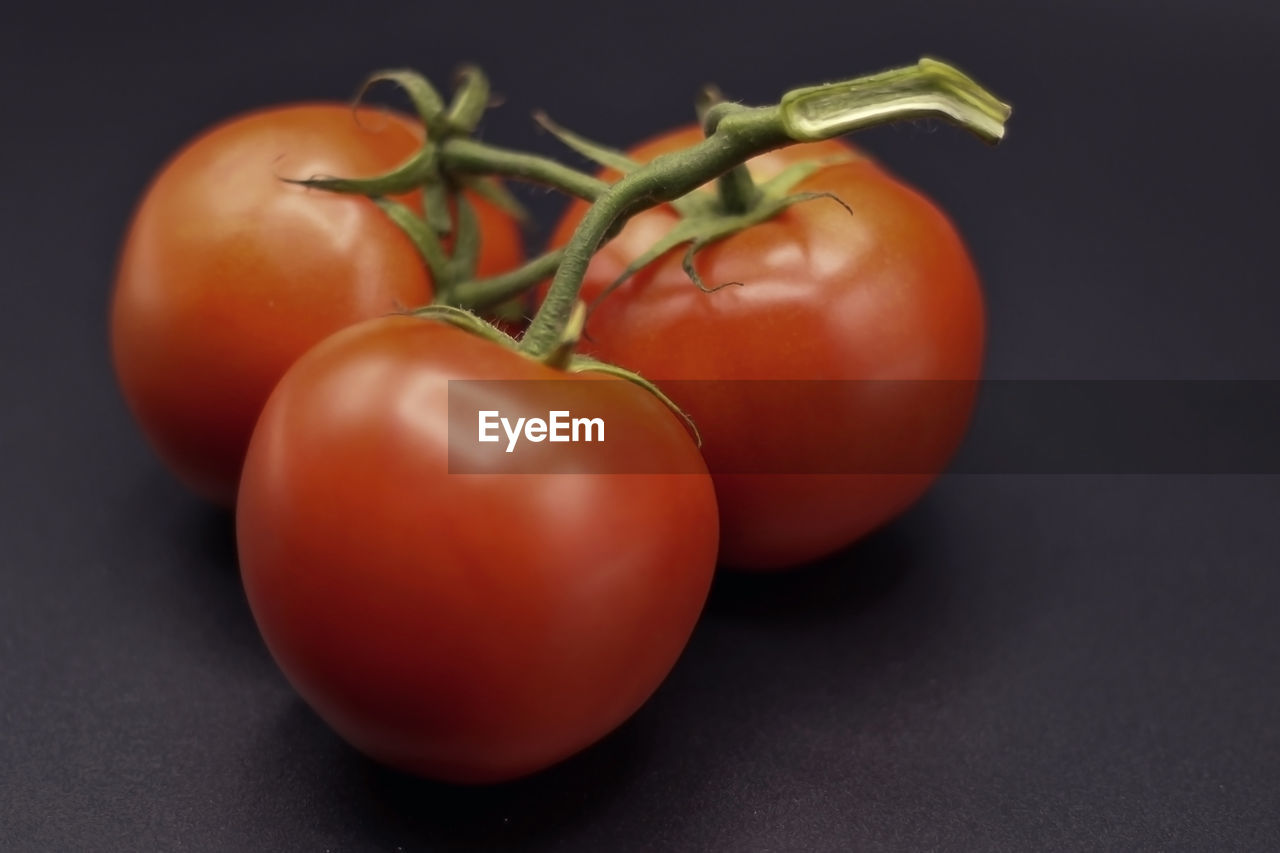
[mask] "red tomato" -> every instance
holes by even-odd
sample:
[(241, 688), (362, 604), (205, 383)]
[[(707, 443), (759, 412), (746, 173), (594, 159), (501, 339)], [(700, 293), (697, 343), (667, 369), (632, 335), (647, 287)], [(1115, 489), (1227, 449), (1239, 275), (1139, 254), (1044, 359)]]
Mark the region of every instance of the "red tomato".
[[(132, 220), (119, 266), (111, 316), (112, 347), (117, 375), (129, 405), (158, 454), (193, 490), (221, 503), (231, 503), (253, 425), (272, 387), (295, 358), (332, 332), (360, 320), (429, 301), (432, 290), (424, 266), (408, 239), (367, 199), (307, 189), (278, 180), (318, 175), (367, 176), (393, 168), (418, 149), (422, 131), (406, 117), (367, 108), (358, 121), (345, 104), (308, 104), (267, 109), (222, 123), (190, 143), (155, 177)], [(521, 256), (517, 226), (498, 210), (476, 198), (484, 239), (481, 272), (493, 273), (519, 264)]]
[[(957, 446), (967, 424), (984, 349), (984, 311), (975, 269), (954, 227), (938, 207), (863, 156), (826, 166), (795, 187), (794, 192), (834, 192), (853, 212), (826, 198), (797, 203), (775, 218), (706, 248), (695, 263), (707, 286), (739, 281), (744, 285), (703, 294), (682, 272), (682, 247), (639, 273), (600, 303), (588, 322), (586, 350), (656, 381), (689, 413), (701, 432), (721, 511), (721, 562), (745, 569), (773, 569), (812, 560), (848, 544), (897, 515), (922, 494)], [(582, 295), (589, 303), (677, 220), (673, 209), (662, 207), (639, 215), (593, 259)], [(789, 162), (852, 150), (835, 142), (787, 148), (751, 162), (752, 171), (765, 178)], [(781, 386), (789, 404), (769, 403), (749, 381), (663, 386), (664, 380), (836, 380), (837, 385)], [(641, 161), (698, 141), (696, 127), (655, 139), (632, 152)], [(560, 223), (551, 243), (565, 244), (586, 208), (575, 204)], [(885, 386), (859, 380), (925, 380)], [(822, 473), (741, 474), (761, 470)]]
[[(236, 507), (241, 570), (252, 611), (272, 654), (299, 693), (326, 722), (359, 750), (391, 766), (438, 779), (469, 783), (503, 780), (534, 772), (595, 742), (630, 716), (666, 676), (686, 643), (708, 593), (718, 543), (714, 490), (696, 447), (682, 423), (651, 394), (628, 382), (599, 374), (565, 374), (459, 329), (408, 315), (375, 319), (338, 333), (298, 359), (271, 395), (250, 444)], [(611, 432), (598, 457), (570, 473), (517, 473), (500, 451), (486, 473), (450, 473), (450, 380), (504, 380), (488, 399), (495, 409), (538, 400), (547, 379), (564, 379), (598, 404)], [(634, 467), (624, 453), (647, 455), (646, 474), (615, 473)], [(611, 435), (621, 429), (633, 439), (614, 446)]]

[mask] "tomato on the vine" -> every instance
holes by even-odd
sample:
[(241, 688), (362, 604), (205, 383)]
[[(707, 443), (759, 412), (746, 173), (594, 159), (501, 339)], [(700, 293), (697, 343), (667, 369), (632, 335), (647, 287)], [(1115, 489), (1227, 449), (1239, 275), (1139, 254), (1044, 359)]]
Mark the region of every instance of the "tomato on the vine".
[[(709, 289), (735, 281), (708, 294), (691, 283), (681, 265), (684, 248), (674, 249), (599, 301), (587, 324), (586, 351), (636, 372), (664, 387), (696, 423), (716, 486), (721, 515), (721, 561), (739, 568), (769, 569), (795, 565), (835, 551), (899, 514), (925, 491), (963, 436), (981, 366), (984, 336), (983, 302), (973, 264), (952, 223), (933, 203), (861, 154), (837, 142), (793, 146), (755, 159), (749, 165), (758, 178), (768, 178), (796, 160), (829, 160), (792, 191), (835, 194), (849, 209), (825, 197), (794, 204), (772, 219), (716, 242), (696, 256), (695, 266)], [(666, 205), (639, 214), (593, 258), (581, 292), (589, 304), (678, 220), (675, 210)], [(835, 380), (841, 399), (810, 396), (809, 412), (761, 403), (758, 386), (733, 380)], [(697, 127), (662, 136), (630, 152), (640, 162), (699, 141)], [(587, 208), (579, 202), (569, 209), (552, 238), (552, 245), (565, 244)], [(849, 439), (815, 440), (814, 422), (835, 417)], [(768, 469), (771, 456), (802, 462), (790, 474), (739, 473)], [(910, 443), (910, 459), (928, 466), (892, 469), (893, 456)], [(868, 382), (880, 379), (905, 383), (895, 393), (878, 393)], [(668, 380), (724, 380), (711, 385), (663, 385)], [(885, 459), (886, 470), (858, 467), (877, 458)], [(938, 394), (928, 389), (952, 381), (955, 386)]]
[[(242, 575), (252, 611), (269, 649), (290, 681), (316, 712), (355, 747), (386, 764), (433, 778), (464, 782), (496, 781), (531, 773), (588, 746), (628, 718), (660, 684), (684, 647), (707, 596), (717, 551), (717, 516), (712, 483), (687, 428), (658, 398), (630, 382), (600, 373), (564, 373), (499, 344), (433, 320), (404, 315), (371, 320), (335, 334), (294, 362), (267, 402), (248, 451), (237, 506), (237, 534)], [(464, 437), (450, 434), (450, 380), (508, 380), (491, 387), (481, 409), (544, 401), (545, 380), (562, 380), (599, 406), (611, 439), (570, 470), (524, 472), (499, 449), (484, 472), (458, 472), (449, 454)]]
[[(417, 123), (394, 113), (335, 104), (302, 104), (266, 109), (230, 120), (204, 133), (179, 152), (153, 179), (130, 225), (119, 266), (111, 313), (111, 335), (115, 367), (125, 398), (159, 456), (192, 489), (223, 504), (232, 502), (250, 434), (267, 395), (288, 366), (312, 345), (344, 326), (406, 306), (414, 307), (430, 300), (432, 283), (412, 243), (367, 198), (338, 195), (286, 183), (280, 179), (320, 176), (364, 177), (393, 169), (419, 149), (423, 135)], [(518, 227), (508, 216), (480, 198), (474, 198), (484, 241), (478, 271), (485, 275), (515, 267), (522, 260)]]

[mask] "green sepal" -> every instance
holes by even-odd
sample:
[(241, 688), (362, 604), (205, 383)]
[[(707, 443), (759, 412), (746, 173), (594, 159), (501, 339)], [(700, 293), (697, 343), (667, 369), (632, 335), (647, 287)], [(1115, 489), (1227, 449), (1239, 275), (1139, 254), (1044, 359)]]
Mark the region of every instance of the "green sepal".
[(620, 150), (589, 140), (552, 120), (545, 112), (537, 111), (533, 116), (535, 121), (567, 147), (596, 164), (613, 169), (624, 175), (631, 173), (642, 165)]
[[(535, 121), (573, 151), (599, 165), (619, 172), (624, 176), (634, 171), (643, 165), (621, 151), (587, 139), (555, 122), (544, 112), (539, 111), (534, 114)], [(701, 195), (690, 194), (668, 202), (681, 216), (690, 217), (706, 212), (714, 205), (714, 201)]]
[(445, 104), (439, 93), (426, 78), (417, 72), (410, 69), (388, 69), (373, 73), (364, 81), (355, 98), (355, 103), (359, 104), (372, 86), (379, 82), (391, 82), (398, 86), (407, 94), (414, 106), (420, 120), (431, 138), (443, 138), (447, 132), (447, 125), (445, 117)]
[(432, 175), (422, 184), (424, 214), (426, 222), (438, 235), (448, 235), (453, 229), (452, 217), (449, 207), (449, 191), (438, 175)]
[(474, 207), (463, 193), (456, 193), (455, 201), (458, 224), (450, 265), (450, 282), (457, 282), (470, 280), (474, 278), (481, 250), (481, 234)]
[(280, 178), (285, 182), (311, 188), (344, 194), (354, 194), (372, 197), (404, 194), (416, 189), (433, 176), (437, 167), (437, 152), (434, 145), (428, 144), (400, 166), (389, 172), (372, 177), (351, 179), (325, 176), (315, 176), (305, 179)]
[(372, 200), (377, 204), (393, 223), (403, 231), (413, 244), (422, 258), (438, 287), (439, 283), (447, 280), (449, 269), (449, 259), (435, 232), (409, 207), (391, 199), (376, 197)]
[(526, 225), (532, 220), (528, 211), (507, 188), (503, 183), (489, 176), (459, 175), (454, 178), (462, 186), (471, 191), (515, 219), (522, 225)]
[(444, 116), (444, 122), (449, 134), (470, 135), (475, 129), (489, 105), (491, 93), (488, 78), (478, 66), (466, 65), (459, 69), (456, 75), (456, 85), (454, 98)]
[(533, 258), (517, 268), (488, 278), (457, 282), (451, 290), (452, 303), (478, 309), (488, 309), (499, 303), (516, 298), (540, 282), (554, 275), (563, 257), (564, 249), (560, 247)]
[(514, 339), (473, 312), (452, 306), (439, 304), (434, 304), (418, 308), (408, 313), (412, 316), (441, 321), (457, 327), (497, 344), (514, 349), (517, 343)]
[(690, 279), (701, 291), (709, 293), (742, 282), (726, 282), (708, 288), (694, 266), (695, 256), (706, 247), (727, 237), (773, 218), (787, 208), (797, 203), (823, 197), (830, 197), (849, 209), (843, 201), (829, 193), (789, 193), (793, 187), (820, 169), (838, 162), (843, 162), (847, 158), (829, 158), (793, 164), (768, 181), (759, 185), (759, 199), (750, 210), (739, 214), (709, 212), (680, 219), (664, 236), (630, 264), (593, 302), (593, 306), (623, 284), (631, 277), (678, 246), (689, 244), (681, 265)]
[(529, 309), (524, 299), (519, 297), (514, 297), (486, 308), (487, 315), (494, 319), (512, 323), (517, 323), (528, 320), (529, 315)]
[[(679, 245), (696, 242), (708, 224), (707, 219), (698, 217), (681, 219), (659, 240), (629, 264), (620, 275), (603, 290), (592, 302), (592, 308), (634, 275)], [(701, 280), (695, 277), (694, 281), (701, 287)]]
[[(585, 314), (582, 304), (578, 303), (562, 337), (562, 344), (552, 356), (539, 360), (570, 373), (598, 372), (617, 377), (637, 385), (652, 394), (680, 418), (689, 430), (698, 448), (702, 445), (701, 435), (690, 416), (685, 412), (655, 384), (632, 371), (584, 355), (572, 353), (572, 348), (581, 332)], [(430, 305), (408, 312), (411, 316), (433, 319), (448, 323), (497, 344), (514, 349), (519, 348), (516, 340), (471, 311), (447, 305)]]
[(636, 373), (621, 367), (598, 360), (586, 355), (575, 354), (564, 369), (571, 373), (596, 372), (602, 373), (623, 379), (639, 386), (655, 396), (675, 414), (686, 425), (698, 447), (703, 446), (700, 433), (691, 417), (682, 409), (655, 384)]

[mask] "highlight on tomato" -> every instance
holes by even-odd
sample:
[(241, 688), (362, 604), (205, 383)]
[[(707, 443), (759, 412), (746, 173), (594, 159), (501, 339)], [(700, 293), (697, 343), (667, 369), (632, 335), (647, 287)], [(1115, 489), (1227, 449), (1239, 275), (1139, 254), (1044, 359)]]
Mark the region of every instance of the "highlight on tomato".
[[(119, 263), (111, 309), (111, 345), (116, 374), (128, 405), (160, 458), (194, 491), (223, 505), (232, 503), (249, 437), (266, 398), (287, 367), (307, 349), (334, 331), (361, 320), (429, 302), (433, 283), (413, 242), (368, 198), (326, 192), (285, 182), (320, 175), (369, 176), (391, 171), (420, 149), (424, 135), (418, 123), (394, 112), (334, 103), (308, 103), (264, 109), (223, 122), (189, 143), (154, 176), (132, 219)], [(483, 198), (472, 197), (483, 238), (478, 270), (487, 275), (517, 266), (522, 256), (518, 227), (513, 219)], [(420, 192), (399, 197), (410, 206), (421, 207)]]

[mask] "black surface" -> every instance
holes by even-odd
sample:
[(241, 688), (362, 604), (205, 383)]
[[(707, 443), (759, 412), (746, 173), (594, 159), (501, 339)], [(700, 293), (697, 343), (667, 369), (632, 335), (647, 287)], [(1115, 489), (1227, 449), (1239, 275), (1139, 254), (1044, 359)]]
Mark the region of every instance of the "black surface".
[[(497, 789), (457, 791), (388, 774), (348, 750), (294, 698), (261, 646), (238, 584), (229, 520), (187, 496), (151, 456), (119, 400), (106, 355), (105, 316), (113, 259), (130, 209), (152, 169), (185, 139), (220, 117), (265, 103), (346, 95), (372, 68), (412, 63), (442, 82), (460, 60), (482, 61), (508, 101), (486, 124), (489, 138), (559, 154), (525, 117), (533, 107), (616, 145), (686, 120), (692, 89), (712, 78), (735, 98), (768, 101), (790, 86), (900, 64), (926, 52), (953, 60), (1017, 105), (1007, 145), (993, 152), (950, 130), (919, 125), (867, 133), (861, 141), (951, 210), (983, 270), (991, 311), (989, 375), (1006, 378), (1264, 378), (1280, 374), (1280, 293), (1274, 269), (1279, 8), (1267, 2), (959, 2), (724, 4), (722, 22), (703, 4), (487, 4), (363, 4), (359, 9), (234, 1), (207, 5), (43, 4), (6, 10), (0, 40), (3, 76), (0, 331), (0, 848), (7, 850), (402, 850), (472, 847), (569, 850), (1274, 849), (1280, 847), (1280, 480), (1275, 477), (953, 476), (900, 521), (829, 563), (785, 578), (722, 580), (684, 659), (653, 701), (608, 741), (543, 776)], [(533, 203), (550, 216), (557, 202), (541, 195)]]

